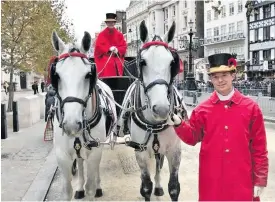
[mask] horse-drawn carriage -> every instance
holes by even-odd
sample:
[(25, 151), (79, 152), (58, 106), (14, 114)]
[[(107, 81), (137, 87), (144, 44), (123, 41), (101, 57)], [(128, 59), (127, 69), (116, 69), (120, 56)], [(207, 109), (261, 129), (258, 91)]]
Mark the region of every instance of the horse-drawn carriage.
[[(179, 71), (180, 67), (179, 57), (174, 49), (169, 47), (168, 43), (172, 41), (175, 33), (175, 24), (170, 28), (167, 34), (162, 37), (156, 36), (148, 43), (148, 31), (144, 21), (140, 24), (140, 38), (144, 44), (136, 58), (131, 57), (125, 58), (124, 77), (112, 77), (97, 79), (97, 74), (93, 59), (89, 61), (86, 54), (90, 47), (91, 37), (86, 31), (80, 47), (73, 47), (63, 42), (54, 31), (52, 38), (52, 43), (59, 55), (50, 70), (51, 83), (56, 90), (55, 108), (54, 130), (55, 146), (58, 165), (61, 169), (64, 177), (64, 200), (70, 200), (73, 196), (71, 183), (72, 175), (78, 172), (78, 183), (76, 187), (75, 198), (79, 199), (85, 196), (87, 201), (103, 195), (100, 183), (100, 163), (104, 145), (109, 145), (113, 148), (117, 143), (116, 138), (125, 136), (127, 128), (131, 137), (124, 144), (133, 148), (136, 154), (136, 159), (141, 171), (141, 184), (140, 193), (146, 200), (150, 200), (153, 186), (148, 168), (148, 161), (153, 155), (156, 160), (156, 169), (154, 194), (161, 197), (164, 193), (160, 181), (160, 172), (163, 165), (164, 155), (167, 158), (170, 170), (170, 176), (168, 186), (169, 195), (173, 201), (177, 201), (180, 193), (180, 185), (178, 179), (178, 171), (181, 159), (181, 142), (171, 124), (171, 118), (175, 118), (178, 113), (184, 118), (186, 114), (185, 106), (176, 88), (173, 84), (173, 80)], [(83, 160), (86, 160), (87, 171), (84, 179)], [(85, 191), (83, 189), (86, 178)], [(120, 125), (120, 131), (116, 126)]]

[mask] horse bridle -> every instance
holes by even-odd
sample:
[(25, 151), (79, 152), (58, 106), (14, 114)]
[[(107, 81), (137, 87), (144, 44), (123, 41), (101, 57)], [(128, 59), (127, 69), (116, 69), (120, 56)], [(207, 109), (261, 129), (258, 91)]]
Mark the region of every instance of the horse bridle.
[[(59, 127), (63, 129), (64, 109), (63, 111), (65, 103), (70, 103), (74, 102), (78, 103), (83, 106), (83, 113), (82, 111), (83, 121), (82, 128), (86, 126), (87, 119), (86, 115), (85, 110), (87, 106), (87, 103), (93, 91), (97, 79), (96, 70), (95, 66), (91, 64), (86, 55), (82, 53), (80, 53), (79, 49), (75, 48), (71, 49), (69, 53), (67, 53), (63, 54), (58, 57), (56, 57), (55, 61), (52, 65), (50, 72), (51, 82), (56, 91), (56, 96), (58, 99), (60, 104), (59, 108), (61, 116), (61, 119)], [(76, 97), (70, 96), (66, 97), (63, 101), (58, 91), (58, 81), (59, 77), (56, 72), (56, 67), (57, 63), (65, 60), (70, 57), (80, 57), (82, 60), (84, 64), (91, 65), (91, 72), (88, 74), (90, 78), (90, 82), (89, 90), (88, 94), (84, 100)], [(88, 63), (84, 60), (87, 59), (89, 63)]]

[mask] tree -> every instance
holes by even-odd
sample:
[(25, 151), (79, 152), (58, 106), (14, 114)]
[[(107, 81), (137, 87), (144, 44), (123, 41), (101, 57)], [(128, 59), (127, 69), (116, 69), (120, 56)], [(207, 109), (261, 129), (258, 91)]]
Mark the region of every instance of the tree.
[(14, 96), (14, 90), (12, 84), (14, 73), (18, 73), (20, 71), (33, 71), (42, 73), (44, 68), (53, 52), (50, 39), (51, 33), (54, 29), (59, 31), (61, 36), (67, 39), (73, 38), (73, 34), (70, 30), (71, 25), (69, 20), (63, 18), (62, 14), (66, 8), (65, 5), (64, 0), (53, 0), (51, 1), (2, 1), (1, 15), (2, 19), (2, 30), (1, 34), (2, 50), (1, 60), (2, 64), (2, 69), (6, 72), (10, 73), (10, 83), (9, 92), (8, 111), (12, 111), (12, 104)]

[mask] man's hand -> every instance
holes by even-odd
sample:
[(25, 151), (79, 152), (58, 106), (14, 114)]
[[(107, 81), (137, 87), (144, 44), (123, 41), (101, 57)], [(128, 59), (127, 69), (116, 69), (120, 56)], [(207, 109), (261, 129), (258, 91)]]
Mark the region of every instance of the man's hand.
[(182, 121), (182, 119), (179, 115), (173, 114), (172, 117), (170, 115), (167, 121), (168, 125), (175, 126), (176, 127), (180, 125)]
[(117, 53), (118, 53), (118, 49), (114, 46), (112, 46), (112, 48), (111, 46), (109, 50), (112, 52)]
[(261, 193), (262, 194), (265, 187), (255, 186), (254, 187), (254, 197), (260, 197)]

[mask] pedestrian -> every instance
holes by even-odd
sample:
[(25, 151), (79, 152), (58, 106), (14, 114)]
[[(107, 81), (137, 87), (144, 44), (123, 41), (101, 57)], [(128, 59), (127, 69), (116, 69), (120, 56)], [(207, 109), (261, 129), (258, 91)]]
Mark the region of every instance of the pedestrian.
[(32, 85), (32, 89), (34, 92), (34, 96), (36, 94), (36, 90), (35, 83), (34, 81)]
[(41, 91), (44, 92), (45, 84), (45, 82), (43, 80), (41, 83)]
[(8, 94), (8, 89), (9, 85), (7, 81), (4, 81), (4, 85), (3, 85), (6, 95)]
[(105, 22), (107, 26), (102, 32), (100, 32), (96, 40), (94, 55), (95, 63), (96, 63), (97, 71), (99, 74), (99, 78), (105, 77), (118, 76), (123, 76), (123, 70), (124, 58), (127, 49), (127, 45), (125, 40), (123, 34), (114, 27), (116, 22), (116, 13), (107, 13)]
[(53, 88), (51, 84), (48, 87), (47, 93), (45, 97), (45, 123), (47, 120), (48, 116), (51, 116), (48, 118), (53, 118), (53, 114), (50, 114), (50, 110), (51, 106), (54, 106), (55, 102), (55, 98), (56, 92), (54, 88)]
[(35, 89), (36, 93), (35, 94), (39, 93), (38, 88), (38, 83), (39, 82), (35, 81)]
[(262, 113), (257, 103), (250, 98), (243, 95), (236, 89), (235, 90), (232, 83), (236, 76), (236, 61), (231, 54), (224, 53), (208, 56), (209, 66), (208, 72), (215, 90), (209, 99), (200, 104), (193, 110), (189, 121), (183, 121), (179, 116), (174, 115), (170, 124), (175, 126), (176, 132), (180, 139), (189, 145), (195, 145), (199, 142), (201, 142), (199, 158), (199, 201), (258, 201), (261, 194), (267, 185), (268, 169), (268, 156), (265, 127)]

